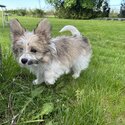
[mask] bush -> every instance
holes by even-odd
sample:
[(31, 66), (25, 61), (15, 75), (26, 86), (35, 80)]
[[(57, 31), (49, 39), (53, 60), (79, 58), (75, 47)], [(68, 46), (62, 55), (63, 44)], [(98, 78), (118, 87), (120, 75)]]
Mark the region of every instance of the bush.
[(25, 9), (21, 9), (17, 10), (17, 15), (20, 16), (26, 16), (27, 14), (27, 10)]
[(43, 10), (39, 9), (34, 9), (36, 10), (32, 10), (32, 15), (36, 17), (42, 17), (46, 14), (45, 13)]
[(54, 10), (50, 10), (46, 12), (47, 17), (48, 16), (51, 16), (55, 15), (55, 11)]
[(103, 17), (107, 17), (109, 14), (103, 12), (99, 10), (97, 11), (95, 11), (92, 9), (81, 8), (81, 11), (79, 8), (79, 11), (78, 11), (74, 9), (66, 9), (65, 7), (65, 9), (62, 7), (60, 7), (60, 9), (59, 7), (55, 13), (55, 17), (56, 16), (60, 18), (64, 18), (69, 19), (67, 18), (74, 19), (87, 19), (96, 18)]
[(15, 10), (8, 10), (8, 13), (15, 15), (22, 16), (31, 16), (38, 17), (42, 17), (46, 14), (45, 13), (44, 11), (40, 9), (36, 9), (32, 10), (33, 9), (28, 10), (24, 9), (17, 9)]
[(64, 10), (64, 7), (61, 7), (57, 9), (55, 15), (60, 18), (64, 18), (77, 19), (88, 19), (92, 17), (92, 14), (91, 15), (90, 10), (92, 12), (92, 10), (90, 9), (86, 10), (88, 9), (81, 9), (80, 11), (80, 8), (78, 13), (77, 10), (72, 8), (73, 9), (65, 8)]

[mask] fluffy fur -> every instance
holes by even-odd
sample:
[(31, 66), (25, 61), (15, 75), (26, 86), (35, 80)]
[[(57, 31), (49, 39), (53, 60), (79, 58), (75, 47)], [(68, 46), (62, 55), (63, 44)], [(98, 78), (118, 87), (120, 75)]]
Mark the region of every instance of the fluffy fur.
[(87, 39), (83, 36), (80, 33), (74, 26), (68, 25), (63, 28), (60, 32), (66, 31), (70, 31), (72, 34), (72, 36), (62, 36), (54, 38), (51, 38), (51, 26), (48, 21), (49, 20), (45, 19), (39, 23), (37, 27), (31, 32), (27, 31), (26, 29), (22, 27), (18, 20), (14, 19), (10, 21), (10, 27), (12, 39), (13, 43), (12, 44), (13, 52), (16, 58), (16, 59), (20, 65), (27, 68), (33, 73), (36, 75), (37, 79), (33, 81), (33, 84), (39, 84), (44, 82), (47, 84), (54, 84), (59, 77), (64, 74), (66, 74), (70, 72), (74, 72), (73, 73), (72, 77), (76, 79), (80, 76), (81, 71), (86, 69), (88, 66), (90, 59), (92, 51), (91, 52), (91, 47)]

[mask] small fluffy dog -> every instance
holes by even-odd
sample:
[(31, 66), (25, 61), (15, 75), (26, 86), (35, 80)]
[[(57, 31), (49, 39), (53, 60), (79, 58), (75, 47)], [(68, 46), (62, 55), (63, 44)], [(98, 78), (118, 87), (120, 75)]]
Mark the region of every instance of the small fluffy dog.
[(39, 84), (44, 82), (51, 85), (55, 83), (55, 82), (62, 74), (66, 74), (70, 72), (74, 73), (73, 74), (72, 77), (76, 79), (80, 76), (81, 71), (86, 69), (88, 66), (90, 59), (92, 51), (91, 52), (91, 47), (87, 39), (83, 36), (80, 33), (74, 26), (68, 25), (63, 28), (62, 28), (60, 32), (66, 31), (70, 31), (72, 34), (72, 36), (62, 36), (54, 38), (51, 38), (51, 26), (47, 19), (42, 20), (35, 29), (31, 32), (27, 31), (26, 29), (22, 27), (18, 20), (14, 19), (10, 21), (10, 27), (12, 39), (13, 43), (12, 44), (13, 52), (17, 60), (20, 65), (27, 68), (36, 75), (37, 79), (33, 81), (33, 84)]

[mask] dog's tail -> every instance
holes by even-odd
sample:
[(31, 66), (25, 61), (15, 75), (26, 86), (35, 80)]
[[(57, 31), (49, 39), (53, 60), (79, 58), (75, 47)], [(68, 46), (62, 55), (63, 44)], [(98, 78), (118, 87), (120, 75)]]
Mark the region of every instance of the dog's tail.
[(66, 25), (68, 26), (64, 26), (59, 32), (70, 31), (73, 36), (81, 36), (81, 34), (76, 27), (75, 27), (71, 25)]

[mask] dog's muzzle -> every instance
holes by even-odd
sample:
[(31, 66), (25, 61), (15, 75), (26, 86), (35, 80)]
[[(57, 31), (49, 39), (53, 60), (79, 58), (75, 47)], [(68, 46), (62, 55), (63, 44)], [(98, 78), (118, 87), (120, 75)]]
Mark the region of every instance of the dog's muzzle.
[(38, 61), (36, 60), (29, 60), (27, 64), (30, 65), (34, 64), (38, 64)]
[(38, 64), (39, 61), (37, 60), (29, 60), (25, 58), (22, 58), (21, 61), (22, 64), (24, 65), (28, 64), (26, 65)]

